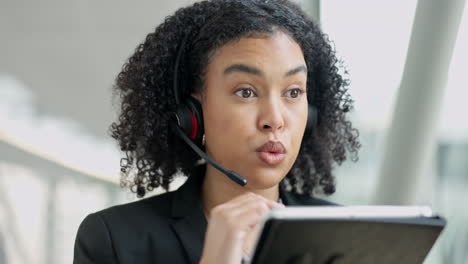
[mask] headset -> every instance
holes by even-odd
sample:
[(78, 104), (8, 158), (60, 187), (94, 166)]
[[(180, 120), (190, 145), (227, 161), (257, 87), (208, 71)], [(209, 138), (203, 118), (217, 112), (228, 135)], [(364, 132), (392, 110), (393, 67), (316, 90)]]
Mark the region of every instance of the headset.
[[(247, 184), (247, 179), (235, 172), (226, 169), (210, 158), (208, 156), (201, 148), (204, 131), (203, 122), (203, 112), (200, 104), (196, 99), (189, 96), (189, 98), (184, 98), (182, 102), (179, 90), (179, 67), (180, 61), (185, 49), (185, 47), (189, 34), (186, 34), (183, 39), (177, 53), (176, 59), (174, 65), (174, 71), (173, 88), (176, 104), (176, 110), (169, 115), (171, 115), (170, 124), (171, 129), (195, 152), (208, 163), (217, 169), (239, 185), (244, 186)], [(315, 106), (309, 103), (308, 108), (308, 117), (306, 126), (305, 135), (310, 135), (318, 123), (318, 112)]]

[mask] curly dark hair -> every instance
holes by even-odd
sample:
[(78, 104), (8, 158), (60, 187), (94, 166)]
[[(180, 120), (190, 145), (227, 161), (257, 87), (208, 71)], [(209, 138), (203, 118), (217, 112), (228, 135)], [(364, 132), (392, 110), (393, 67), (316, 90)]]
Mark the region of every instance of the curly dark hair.
[(182, 85), (179, 93), (183, 97), (202, 90), (207, 67), (215, 50), (229, 42), (256, 35), (270, 35), (279, 30), (291, 36), (301, 47), (308, 68), (307, 89), (308, 102), (314, 104), (318, 111), (318, 124), (313, 133), (303, 138), (297, 160), (282, 182), (288, 190), (301, 194), (313, 195), (316, 191), (327, 195), (335, 192), (335, 178), (332, 173), (334, 163), (340, 164), (347, 159), (347, 152), (352, 153), (352, 160), (357, 161), (360, 144), (358, 140), (359, 133), (347, 118), (347, 112), (352, 109), (352, 101), (347, 91), (350, 82), (340, 74), (339, 69), (341, 65), (328, 38), (314, 22), (295, 4), (287, 0), (210, 0), (195, 3), (191, 6), (179, 9), (172, 16), (168, 16), (136, 49), (134, 53), (124, 65), (116, 80), (114, 91), (121, 99), (121, 111), (117, 122), (112, 123), (110, 130), (112, 137), (118, 141), (121, 149), (126, 155), (121, 160), (121, 187), (127, 187), (139, 197), (145, 196), (146, 192), (162, 186), (168, 192), (169, 186), (178, 171), (190, 177), (199, 161), (199, 157), (181, 140), (174, 136), (169, 129), (170, 113), (176, 109), (175, 96), (172, 90), (175, 58), (185, 36), (189, 37), (180, 63), (179, 74)]

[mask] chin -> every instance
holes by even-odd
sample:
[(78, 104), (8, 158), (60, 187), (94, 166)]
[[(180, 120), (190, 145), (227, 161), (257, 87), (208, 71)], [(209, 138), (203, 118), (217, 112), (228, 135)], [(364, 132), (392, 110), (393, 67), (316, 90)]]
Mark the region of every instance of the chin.
[(287, 172), (283, 169), (279, 168), (259, 168), (254, 170), (250, 170), (244, 174), (248, 182), (247, 185), (250, 189), (267, 189), (271, 188), (280, 183), (285, 176)]

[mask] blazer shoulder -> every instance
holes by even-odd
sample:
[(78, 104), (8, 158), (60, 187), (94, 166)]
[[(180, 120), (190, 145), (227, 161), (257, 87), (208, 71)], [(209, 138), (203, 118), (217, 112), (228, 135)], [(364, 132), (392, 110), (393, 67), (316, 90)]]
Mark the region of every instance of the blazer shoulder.
[(168, 192), (161, 194), (128, 203), (124, 204), (117, 205), (95, 212), (105, 218), (114, 217), (121, 217), (125, 215), (129, 216), (132, 215), (138, 215), (147, 216), (148, 214), (155, 215), (165, 216), (169, 216), (174, 192)]
[(88, 215), (80, 224), (75, 241), (74, 250), (74, 257), (73, 264), (90, 263), (117, 263), (116, 255), (112, 243), (108, 227), (101, 217), (98, 214), (94, 213)]
[(78, 236), (82, 233), (87, 233), (99, 227), (106, 227), (110, 234), (123, 230), (129, 230), (128, 226), (132, 226), (132, 229), (145, 228), (151, 223), (167, 223), (171, 216), (171, 208), (173, 192), (168, 192), (161, 194), (124, 204), (117, 205), (89, 214), (82, 222), (78, 231)]
[(79, 226), (75, 241), (74, 254), (74, 263), (117, 263), (126, 258), (123, 248), (131, 250), (132, 245), (136, 247), (141, 246), (137, 242), (141, 240), (141, 234), (146, 234), (150, 226), (157, 232), (161, 233), (166, 229), (170, 222), (171, 207), (173, 192), (161, 194), (125, 204), (113, 206), (90, 214), (86, 216)]

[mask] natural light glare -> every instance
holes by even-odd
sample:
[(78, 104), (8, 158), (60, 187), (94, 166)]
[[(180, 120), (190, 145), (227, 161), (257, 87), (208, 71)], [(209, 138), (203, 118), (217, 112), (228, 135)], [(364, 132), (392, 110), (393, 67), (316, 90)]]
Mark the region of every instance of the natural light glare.
[(119, 163), (120, 155), (117, 147), (110, 139), (100, 140), (94, 138), (84, 131), (82, 125), (70, 119), (62, 119), (51, 116), (43, 116), (39, 114), (35, 108), (34, 96), (30, 89), (14, 77), (6, 75), (0, 75), (0, 139), (11, 143), (13, 141), (18, 143), (32, 151), (36, 151), (45, 158), (49, 158), (67, 166), (79, 169), (112, 181), (117, 182), (119, 169)]
[(321, 12), (323, 30), (327, 33), (335, 44), (338, 56), (342, 58), (350, 73), (351, 84), (350, 93), (355, 101), (355, 117), (359, 127), (368, 130), (382, 130), (390, 125), (392, 110), (402, 75), (417, 1), (374, 1), (370, 0), (348, 1), (333, 1), (322, 1)]

